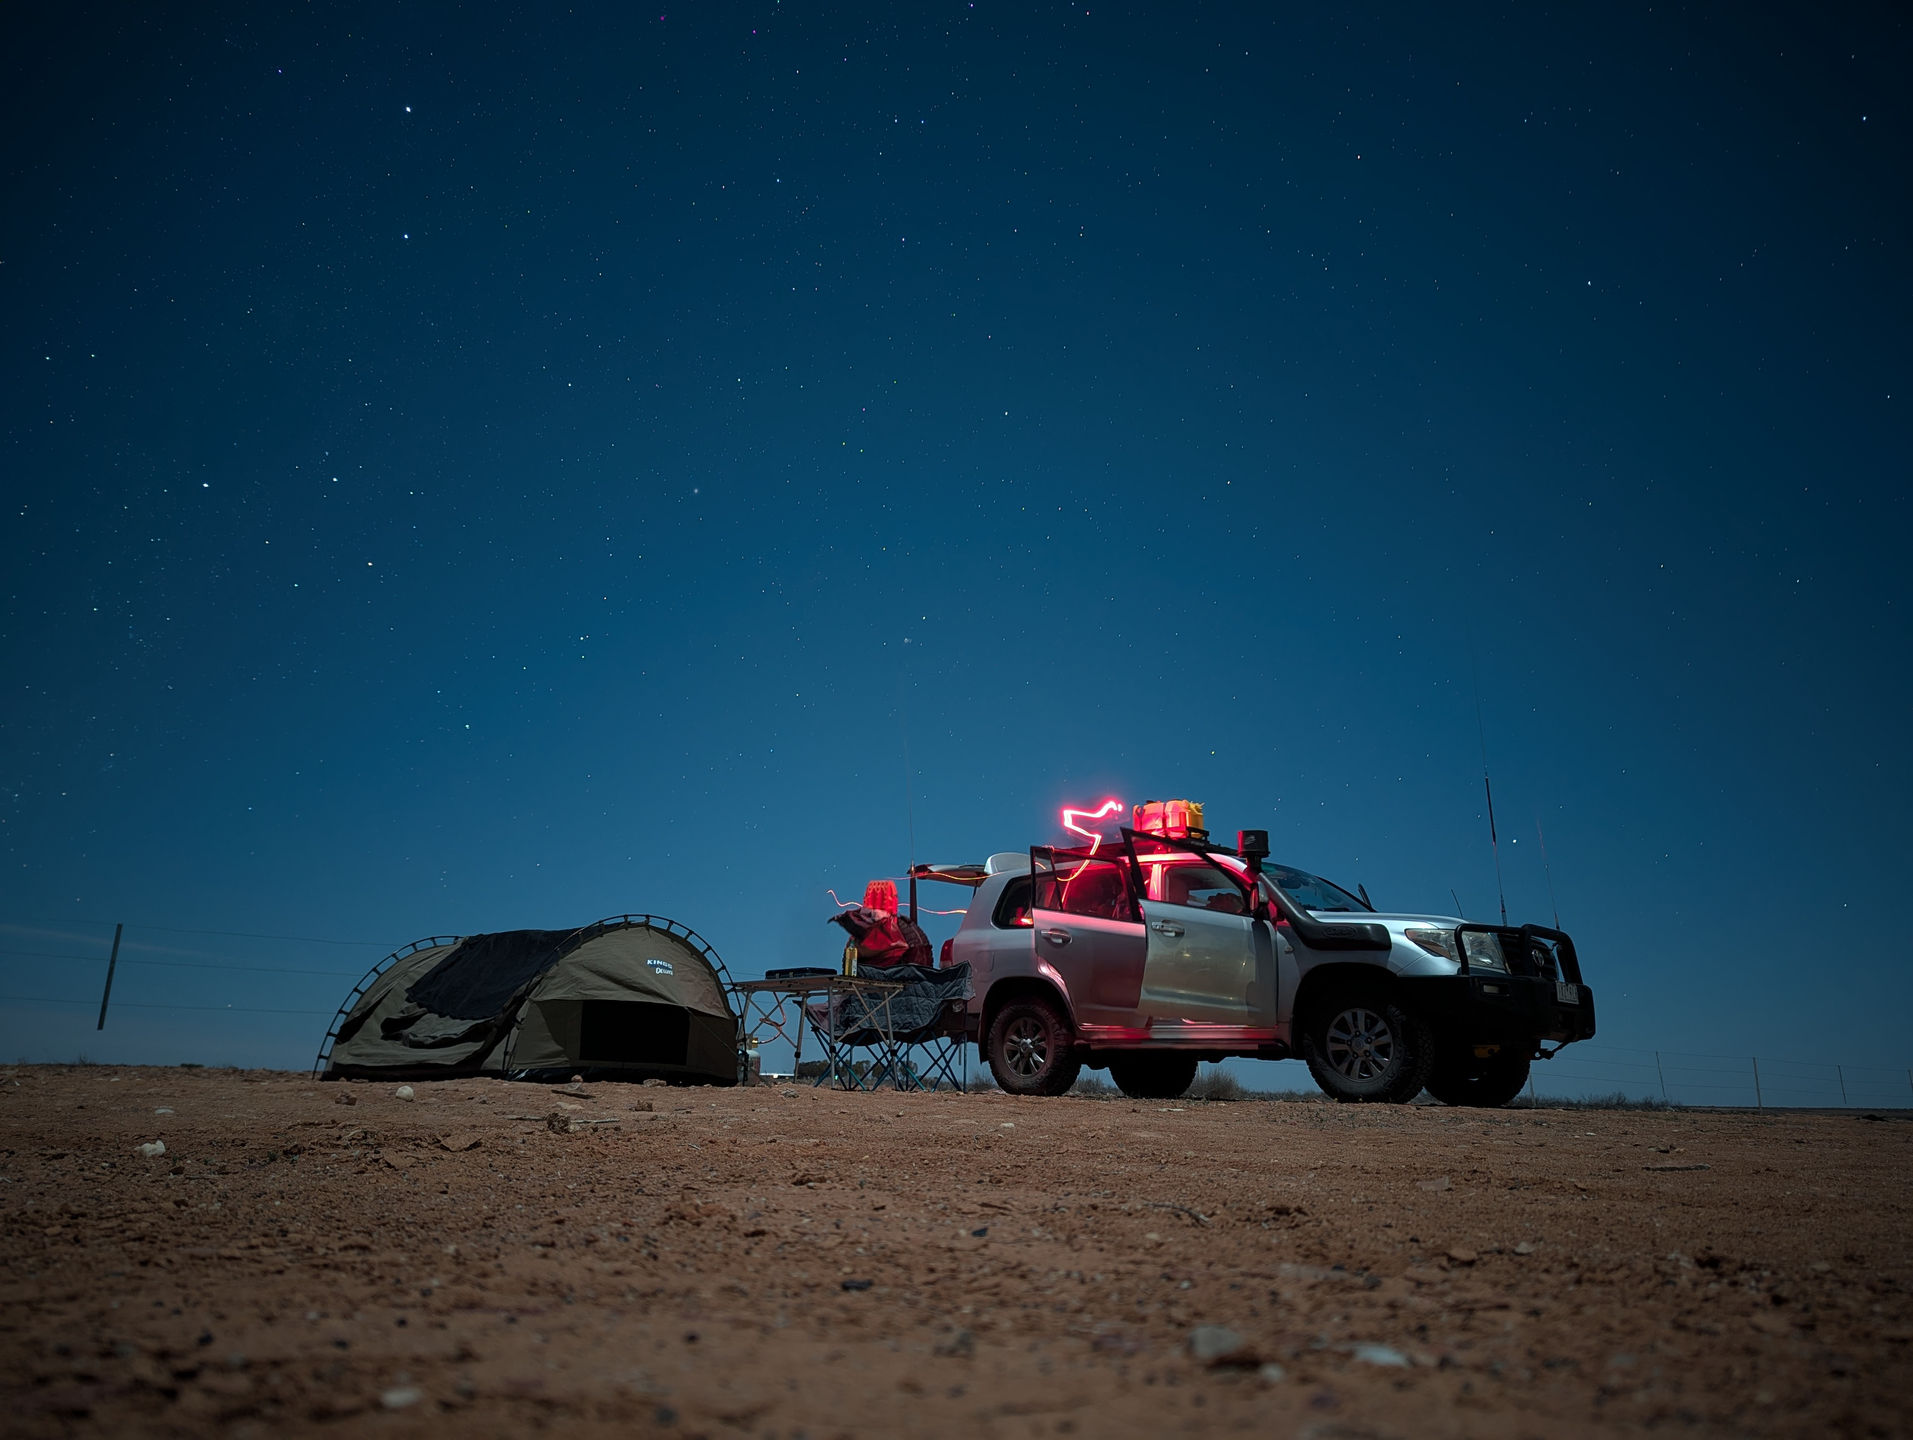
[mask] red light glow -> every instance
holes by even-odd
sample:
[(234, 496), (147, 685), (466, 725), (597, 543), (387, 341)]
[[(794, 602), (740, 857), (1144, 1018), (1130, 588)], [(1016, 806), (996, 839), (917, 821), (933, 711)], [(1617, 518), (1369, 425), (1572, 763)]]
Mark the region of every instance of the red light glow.
[[(839, 909), (847, 909), (858, 908), (860, 901), (843, 901), (838, 898), (833, 888), (828, 888), (827, 893)], [(920, 913), (936, 915), (967, 915), (967, 909), (956, 909), (944, 910), (921, 907)]]
[(1091, 854), (1096, 854), (1105, 836), (1099, 831), (1089, 829), (1078, 823), (1079, 820), (1098, 820), (1123, 810), (1123, 803), (1118, 799), (1111, 798), (1102, 803), (1100, 807), (1092, 811), (1065, 807), (1060, 814), (1063, 828), (1092, 841)]

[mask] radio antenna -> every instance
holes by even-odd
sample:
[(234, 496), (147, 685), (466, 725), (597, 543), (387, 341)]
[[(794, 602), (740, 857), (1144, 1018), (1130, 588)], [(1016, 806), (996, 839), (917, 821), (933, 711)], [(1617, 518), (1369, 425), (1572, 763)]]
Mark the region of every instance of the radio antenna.
[(1507, 915), (1501, 868), (1498, 853), (1498, 842), (1492, 800), (1492, 790), (1487, 770), (1484, 765), (1484, 787), (1487, 798), (1488, 817), (1490, 822), (1491, 838), (1491, 847), (1494, 857), (1497, 880), (1497, 890), (1502, 923), (1505, 928), (1507, 921)]
[(902, 747), (904, 767), (904, 781), (909, 863), (914, 868), (914, 825), (912, 780), (907, 725), (900, 711), (900, 728), (902, 732)]
[(1560, 930), (1560, 919), (1552, 885), (1551, 874), (1542, 826), (1537, 815), (1537, 834), (1543, 859), (1555, 929)]
[[(909, 918), (914, 922), (918, 919), (917, 880), (915, 870), (913, 793), (907, 719), (908, 688), (907, 679), (907, 658), (899, 663), (899, 698), (897, 710), (900, 732), (903, 764), (908, 850), (908, 892)], [(909, 637), (905, 637), (904, 646), (910, 645)]]
[[(1498, 840), (1492, 800), (1492, 792), (1485, 739), (1485, 730), (1477, 661), (1474, 667), (1475, 693), (1478, 728), (1484, 773), (1484, 786), (1487, 802), (1487, 811), (1490, 824), (1491, 843), (1497, 880), (1497, 889), (1502, 925), (1507, 926), (1507, 916), (1504, 887), (1498, 849)], [(1471, 647), (1471, 662), (1475, 659)]]

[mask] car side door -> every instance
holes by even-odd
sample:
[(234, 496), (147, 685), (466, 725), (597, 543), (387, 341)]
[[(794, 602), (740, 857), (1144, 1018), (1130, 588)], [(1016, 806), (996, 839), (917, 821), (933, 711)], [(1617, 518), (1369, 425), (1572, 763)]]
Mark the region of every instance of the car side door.
[(1050, 965), (1064, 981), (1079, 1024), (1127, 1024), (1135, 1021), (1148, 949), (1139, 902), (1127, 856), (1117, 857), (1033, 862), (1032, 942), (1037, 963)]
[(1150, 1017), (1245, 1025), (1270, 1022), (1274, 1000), (1275, 956), (1266, 928), (1249, 913), (1249, 896), (1243, 883), (1222, 868), (1202, 859), (1172, 860), (1147, 865), (1148, 892), (1142, 903), (1147, 945), (1141, 1005)]

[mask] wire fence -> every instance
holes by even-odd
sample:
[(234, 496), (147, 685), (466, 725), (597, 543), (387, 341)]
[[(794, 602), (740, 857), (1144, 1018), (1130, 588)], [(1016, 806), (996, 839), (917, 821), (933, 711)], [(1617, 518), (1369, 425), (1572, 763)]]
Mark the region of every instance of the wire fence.
[(1603, 1045), (1590, 1041), (1572, 1045), (1555, 1061), (1537, 1062), (1532, 1073), (1538, 1098), (1620, 1094), (1632, 1100), (1659, 1100), (1668, 1104), (1766, 1108), (1913, 1108), (1913, 1067), (1812, 1061), (1744, 1055), (1647, 1050)]
[[(67, 920), (0, 922), (0, 1006), (48, 1006), (95, 1022), (87, 1028), (105, 1029), (121, 1011), (330, 1018), (349, 987), (389, 946), (376, 942), (266, 932)], [(272, 959), (259, 955), (260, 941), (272, 944)]]
[[(101, 1010), (107, 1022), (116, 1011), (297, 1017), (329, 1021), (352, 985), (390, 947), (382, 942), (128, 923), (114, 961), (119, 972), (108, 1005), (102, 1005), (113, 925), (100, 922), (0, 921), (0, 1006), (48, 1006), (88, 1022)], [(1570, 1046), (1556, 1059), (1534, 1064), (1531, 1089), (1538, 1100), (1615, 1096), (1673, 1105), (1763, 1108), (1913, 1108), (1913, 1067), (1621, 1047), (1590, 1041)], [(325, 952), (291, 952), (289, 964), (259, 959), (250, 944), (261, 940), (279, 947), (324, 946)], [(346, 961), (334, 966), (295, 963), (306, 956)], [(339, 949), (360, 952), (347, 961)]]

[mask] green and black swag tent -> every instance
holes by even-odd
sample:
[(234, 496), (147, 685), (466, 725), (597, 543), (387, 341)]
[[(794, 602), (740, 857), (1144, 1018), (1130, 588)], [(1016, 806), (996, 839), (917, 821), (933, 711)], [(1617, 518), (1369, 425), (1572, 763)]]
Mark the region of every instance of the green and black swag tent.
[(322, 1079), (428, 1079), (483, 1075), (523, 1080), (650, 1079), (733, 1085), (738, 1078), (737, 1019), (728, 997), (729, 978), (719, 958), (695, 932), (663, 917), (625, 915), (569, 931), (523, 931), (421, 940), (394, 953), (368, 973), (342, 1007), (320, 1051), (316, 1070)]

